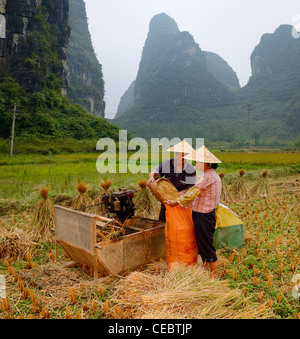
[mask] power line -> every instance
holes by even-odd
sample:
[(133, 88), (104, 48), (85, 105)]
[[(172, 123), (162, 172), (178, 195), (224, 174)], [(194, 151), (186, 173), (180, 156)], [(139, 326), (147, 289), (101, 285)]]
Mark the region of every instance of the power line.
[(16, 112), (16, 104), (14, 104), (13, 115), (12, 129), (11, 140), (10, 155), (12, 158), (13, 154), (13, 150), (14, 138), (15, 128)]

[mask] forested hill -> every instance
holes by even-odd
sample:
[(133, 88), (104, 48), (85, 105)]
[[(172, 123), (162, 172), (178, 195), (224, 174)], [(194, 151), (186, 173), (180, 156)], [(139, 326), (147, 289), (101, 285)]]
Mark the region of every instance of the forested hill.
[(240, 88), (240, 85), (239, 80), (236, 73), (228, 63), (216, 53), (210, 52), (205, 51), (206, 60), (209, 72), (213, 74), (216, 78), (217, 79), (227, 85), (234, 88)]
[(69, 73), (68, 80), (68, 97), (71, 98), (72, 102), (79, 104), (91, 113), (104, 117), (105, 106), (104, 97), (104, 82), (103, 78), (102, 67), (97, 58), (94, 51), (89, 30), (85, 4), (83, 0), (70, 0), (69, 23), (71, 27), (71, 34), (70, 39), (66, 53)]
[[(206, 62), (209, 72), (216, 76), (214, 77), (223, 83), (233, 88), (240, 88), (240, 84), (237, 75), (227, 62), (218, 55), (214, 53), (205, 51)], [(134, 106), (135, 102), (135, 82), (134, 80), (128, 89), (121, 98), (115, 118), (120, 118), (122, 114), (129, 110)]]
[(113, 121), (118, 125), (136, 135), (147, 138), (156, 137), (182, 137), (204, 137), (207, 143), (218, 143), (241, 147), (249, 145), (248, 104), (252, 105), (251, 118), (252, 144), (280, 146), (294, 141), (299, 135), (300, 92), (299, 40), (292, 37), (292, 26), (280, 26), (273, 34), (264, 35), (251, 56), (252, 70), (253, 74), (247, 86), (241, 89), (235, 72), (222, 58), (211, 52), (203, 52), (188, 32), (180, 32), (175, 21), (165, 14), (159, 14), (152, 19), (143, 52), (138, 74), (132, 89), (125, 94), (120, 103), (120, 107), (125, 96), (126, 102), (132, 105), (127, 111), (121, 111)]
[(251, 61), (252, 75), (248, 84), (245, 89), (248, 91), (252, 91), (255, 95), (262, 91), (264, 96), (272, 97), (276, 98), (289, 99), (300, 93), (300, 39), (297, 39), (292, 36), (292, 26), (288, 25), (282, 25), (272, 34), (267, 34), (263, 35), (260, 42), (254, 50), (251, 56)]
[[(0, 138), (10, 138), (14, 107), (17, 114), (15, 134), (16, 138), (24, 138), (31, 141), (35, 138), (45, 138), (97, 139), (104, 137), (118, 138), (118, 127), (110, 124), (106, 120), (88, 112), (84, 108), (100, 115), (104, 114), (104, 91), (101, 67), (95, 58), (88, 32), (86, 14), (83, 0), (71, 0), (70, 5), (77, 18), (71, 17), (70, 21), (74, 28), (74, 34), (69, 23), (69, 0), (8, 0), (0, 0), (0, 14), (4, 20), (6, 34), (2, 34), (0, 38)], [(69, 73), (70, 75), (70, 91), (72, 99), (82, 105), (74, 105), (67, 96)], [(71, 35), (71, 46), (68, 51), (69, 61), (65, 52)], [(82, 38), (77, 30), (85, 27)], [(75, 71), (76, 65), (80, 66), (77, 74)], [(81, 46), (86, 49), (86, 53), (82, 53)], [(86, 83), (80, 82), (81, 77), (85, 79)], [(91, 107), (85, 106), (88, 101)], [(76, 5), (81, 14), (75, 9)], [(71, 53), (75, 51), (76, 57)]]
[(200, 48), (191, 35), (187, 32), (179, 32), (176, 22), (165, 14), (159, 14), (152, 19), (147, 39), (144, 48), (137, 77), (135, 83), (135, 90), (134, 97), (135, 105), (152, 108), (156, 118), (160, 118), (162, 109), (171, 112), (175, 104), (180, 106), (205, 104), (209, 105), (214, 103), (223, 104), (230, 101), (234, 97), (229, 89), (209, 72), (206, 61), (205, 53)]

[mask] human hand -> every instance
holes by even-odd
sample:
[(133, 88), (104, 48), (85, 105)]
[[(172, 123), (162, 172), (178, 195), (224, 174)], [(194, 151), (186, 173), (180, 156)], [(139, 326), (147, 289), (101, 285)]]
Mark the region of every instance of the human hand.
[(155, 175), (152, 173), (150, 173), (149, 178), (147, 182), (147, 183), (148, 188), (152, 182), (153, 183), (155, 180)]
[(153, 183), (155, 181), (153, 177), (152, 177), (150, 178), (149, 178), (146, 184), (148, 187), (152, 184), (150, 183)]
[(170, 200), (166, 201), (164, 203), (169, 206), (171, 207), (175, 207), (179, 205), (180, 204), (176, 201)]

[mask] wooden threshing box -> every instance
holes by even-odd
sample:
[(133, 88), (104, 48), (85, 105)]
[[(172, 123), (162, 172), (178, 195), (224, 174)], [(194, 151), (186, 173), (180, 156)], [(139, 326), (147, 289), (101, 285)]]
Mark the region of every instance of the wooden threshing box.
[(98, 276), (98, 273), (109, 274), (118, 274), (135, 269), (140, 266), (165, 257), (165, 237), (164, 232), (165, 228), (165, 224), (160, 221), (138, 217), (134, 217), (128, 220), (124, 223), (125, 235), (117, 242), (103, 242), (97, 243), (97, 224), (101, 223), (98, 216), (77, 211), (59, 206), (55, 206), (56, 230), (56, 240), (72, 260), (78, 263), (83, 263), (94, 269), (95, 280)]

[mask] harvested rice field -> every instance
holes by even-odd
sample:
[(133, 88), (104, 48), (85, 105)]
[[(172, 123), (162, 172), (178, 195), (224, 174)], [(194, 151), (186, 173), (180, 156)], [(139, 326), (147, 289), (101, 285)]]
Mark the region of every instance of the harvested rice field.
[[(300, 153), (283, 153), (273, 154), (221, 153), (216, 155), (225, 161), (217, 170), (223, 181), (222, 202), (242, 218), (247, 235), (245, 248), (238, 250), (218, 250), (219, 263), (218, 278), (214, 279), (200, 263), (189, 268), (176, 263), (170, 270), (164, 258), (121, 276), (99, 276), (99, 284), (94, 283), (93, 270), (85, 265), (68, 266), (70, 260), (59, 245), (57, 249), (57, 263), (53, 233), (53, 204), (74, 208), (97, 204), (102, 193), (116, 191), (120, 188), (135, 190), (136, 215), (157, 219), (160, 211), (160, 203), (145, 185), (147, 174), (99, 175), (95, 165), (96, 155), (37, 156), (6, 158), (0, 158), (0, 279), (0, 319), (300, 319), (300, 300), (299, 296), (300, 270)], [(105, 210), (98, 206), (97, 213), (105, 215)]]

